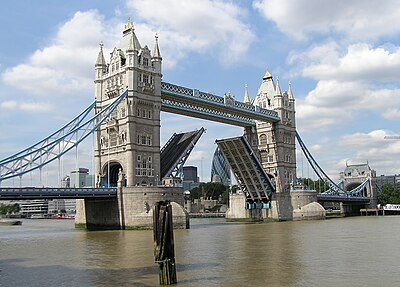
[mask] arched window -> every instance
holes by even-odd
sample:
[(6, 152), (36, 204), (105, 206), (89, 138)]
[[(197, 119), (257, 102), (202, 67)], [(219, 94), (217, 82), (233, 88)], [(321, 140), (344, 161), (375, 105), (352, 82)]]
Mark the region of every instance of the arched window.
[(267, 136), (266, 134), (261, 134), (259, 140), (259, 144), (262, 145), (266, 145), (268, 143)]

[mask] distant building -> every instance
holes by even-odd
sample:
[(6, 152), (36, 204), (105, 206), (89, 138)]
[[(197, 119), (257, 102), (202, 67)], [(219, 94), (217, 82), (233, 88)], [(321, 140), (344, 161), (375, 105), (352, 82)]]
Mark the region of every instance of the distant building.
[(214, 153), (211, 170), (211, 181), (214, 182), (219, 182), (227, 186), (231, 186), (231, 175), (230, 166), (228, 162), (225, 159), (222, 153), (219, 149), (218, 147), (217, 147)]
[[(93, 175), (89, 175), (89, 169), (85, 168), (79, 168), (79, 169), (71, 171), (69, 176), (65, 176), (62, 180), (61, 186), (67, 188), (76, 188), (89, 187), (93, 187)], [(76, 212), (76, 199), (55, 199), (48, 202), (48, 209), (49, 213), (54, 213), (64, 211), (67, 213), (72, 214)]]
[(189, 191), (194, 188), (199, 186), (200, 184), (198, 175), (197, 170), (198, 170), (196, 166), (184, 166), (183, 169), (183, 173), (184, 175), (182, 185), (184, 191)]
[(80, 168), (77, 170), (72, 170), (70, 173), (70, 177), (69, 184), (71, 188), (88, 187), (94, 186), (93, 185), (93, 176), (89, 174), (89, 169), (85, 168)]
[(188, 181), (195, 182), (193, 183), (199, 182), (198, 174), (197, 171), (197, 167), (195, 166), (184, 166), (183, 169), (184, 178), (183, 179), (184, 181)]
[(24, 201), (19, 203), (20, 209), (20, 213), (28, 216), (29, 217), (33, 214), (43, 214), (43, 215), (48, 213), (48, 201), (46, 200), (30, 200), (28, 201)]
[(394, 174), (396, 175), (381, 175), (376, 177), (376, 184), (379, 190), (381, 189), (384, 184), (388, 184), (393, 186), (396, 188), (400, 188), (400, 174), (398, 175)]

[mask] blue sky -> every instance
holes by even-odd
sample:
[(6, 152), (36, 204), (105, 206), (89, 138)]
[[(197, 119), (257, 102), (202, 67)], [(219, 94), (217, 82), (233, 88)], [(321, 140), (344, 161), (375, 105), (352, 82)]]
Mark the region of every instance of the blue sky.
[[(221, 95), (230, 91), (237, 100), (243, 100), (245, 83), (249, 88), (250, 97), (254, 99), (267, 66), (275, 79), (279, 77), (281, 89), (286, 90), (290, 80), (296, 100), (297, 128), (312, 153), (327, 173), (334, 177), (344, 170), (346, 163), (368, 163), (379, 174), (400, 173), (400, 141), (383, 139), (385, 135), (399, 134), (400, 106), (400, 17), (400, 7), (396, 1), (385, 0), (381, 1), (358, 0), (354, 1), (296, 0), (213, 1), (209, 0), (183, 1), (128, 0), (124, 1), (65, 1), (44, 0), (40, 1), (7, 1), (2, 4), (0, 23), (0, 159), (36, 142), (60, 127), (86, 107), (93, 99), (94, 64), (98, 53), (100, 40), (104, 42), (106, 54), (117, 44), (122, 34), (122, 26), (130, 16), (141, 44), (153, 48), (155, 32), (159, 35), (160, 48), (163, 59), (163, 80), (169, 82)], [(241, 135), (242, 128), (162, 113), (162, 144), (174, 133), (205, 127), (207, 132), (200, 140), (186, 164), (199, 166), (199, 176), (208, 181), (215, 139)], [(80, 148), (80, 166), (92, 167), (90, 160), (92, 144), (90, 140)], [(71, 155), (64, 160), (66, 172), (73, 165)], [(298, 173), (307, 175), (298, 162)]]

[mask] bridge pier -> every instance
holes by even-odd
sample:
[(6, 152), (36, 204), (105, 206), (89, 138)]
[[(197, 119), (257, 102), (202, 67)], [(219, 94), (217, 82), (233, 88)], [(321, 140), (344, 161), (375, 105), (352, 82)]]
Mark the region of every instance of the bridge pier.
[(274, 220), (280, 221), (301, 220), (325, 219), (326, 215), (325, 208), (317, 202), (316, 191), (294, 191), (290, 192), (275, 193), (270, 203), (270, 208), (262, 208), (250, 209), (246, 208), (246, 198), (244, 194), (234, 194), (230, 195), (229, 209), (226, 214), (226, 219), (229, 221), (253, 221), (251, 222)]
[(117, 198), (113, 199), (91, 199), (77, 200), (76, 226), (93, 230), (116, 229), (151, 229), (153, 225), (153, 210), (156, 202), (167, 200), (171, 201), (173, 216), (174, 228), (189, 228), (189, 215), (183, 207), (184, 200), (182, 189), (170, 187), (138, 187), (118, 187)]

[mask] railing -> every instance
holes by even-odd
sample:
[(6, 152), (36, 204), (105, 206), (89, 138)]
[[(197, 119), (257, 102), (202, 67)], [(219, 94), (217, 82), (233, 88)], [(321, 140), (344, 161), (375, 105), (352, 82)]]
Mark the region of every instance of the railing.
[(229, 113), (230, 115), (238, 113), (252, 120), (260, 120), (272, 122), (278, 122), (280, 119), (276, 111), (270, 110), (233, 100), (232, 98), (222, 97), (208, 93), (202, 92), (198, 90), (184, 87), (164, 82), (161, 82), (161, 90), (162, 98), (168, 98), (168, 96), (173, 96), (174, 98), (173, 102), (180, 102), (180, 98), (186, 102), (195, 102), (196, 106), (200, 107), (202, 102), (213, 109), (221, 109), (221, 108)]
[(0, 200), (14, 200), (37, 199), (65, 199), (67, 198), (72, 199), (95, 198), (115, 198), (117, 195), (117, 188), (47, 188), (25, 187), (22, 188), (0, 188)]

